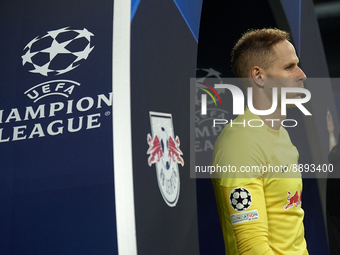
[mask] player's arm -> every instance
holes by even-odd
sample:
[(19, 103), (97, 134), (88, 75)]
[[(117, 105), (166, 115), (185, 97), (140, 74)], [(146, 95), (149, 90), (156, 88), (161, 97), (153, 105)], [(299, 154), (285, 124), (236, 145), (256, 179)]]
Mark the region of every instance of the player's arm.
[[(262, 180), (264, 179), (258, 178), (252, 182), (252, 183), (238, 187), (222, 187), (223, 193), (225, 198), (236, 240), (238, 249), (240, 255), (275, 255), (268, 243), (268, 227), (266, 206)], [(242, 191), (244, 196), (240, 198)], [(243, 205), (238, 204), (243, 202)]]
[[(249, 166), (248, 167), (265, 165), (268, 160), (265, 153), (262, 152), (263, 149), (258, 145), (256, 134), (249, 132), (232, 132), (228, 131), (215, 145), (212, 161), (212, 165), (227, 166), (231, 165), (236, 167), (237, 172), (224, 172), (220, 174), (220, 183), (225, 200), (226, 208), (231, 218), (225, 220), (231, 220), (231, 225), (234, 230), (234, 232), (238, 248), (240, 254), (261, 255), (265, 254), (272, 255), (274, 254), (268, 243), (268, 227), (266, 206), (261, 172), (240, 172), (242, 167)], [(244, 187), (250, 192), (252, 200), (250, 207), (243, 210), (239, 209), (234, 209), (230, 203), (230, 196), (235, 187)], [(254, 215), (247, 216), (247, 212), (254, 213)]]

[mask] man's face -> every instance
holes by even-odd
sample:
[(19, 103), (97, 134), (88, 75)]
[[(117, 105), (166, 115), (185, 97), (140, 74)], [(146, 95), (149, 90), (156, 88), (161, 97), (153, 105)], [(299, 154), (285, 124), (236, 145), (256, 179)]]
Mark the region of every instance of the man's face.
[[(273, 63), (269, 68), (264, 71), (264, 78), (271, 78), (266, 83), (267, 86), (266, 91), (271, 98), (272, 88), (277, 86), (278, 90), (279, 102), (281, 95), (281, 87), (296, 87), (300, 88), (304, 87), (303, 84), (307, 77), (298, 65), (299, 61), (295, 51), (294, 47), (291, 43), (286, 40), (278, 43), (273, 47), (275, 54), (275, 59)], [(301, 94), (297, 93), (287, 93), (287, 98), (293, 99), (296, 98), (300, 98)]]

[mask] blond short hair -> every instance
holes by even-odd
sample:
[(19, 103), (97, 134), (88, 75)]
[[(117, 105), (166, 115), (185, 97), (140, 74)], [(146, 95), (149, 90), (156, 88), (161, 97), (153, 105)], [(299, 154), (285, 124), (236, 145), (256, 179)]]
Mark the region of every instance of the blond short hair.
[(290, 35), (286, 32), (278, 29), (265, 28), (263, 29), (252, 29), (247, 31), (238, 41), (234, 47), (232, 51), (232, 59), (231, 61), (233, 70), (236, 76), (240, 78), (248, 78), (249, 72), (254, 66), (258, 66), (266, 70), (270, 67), (275, 59), (275, 52), (273, 46), (282, 41), (290, 39)]

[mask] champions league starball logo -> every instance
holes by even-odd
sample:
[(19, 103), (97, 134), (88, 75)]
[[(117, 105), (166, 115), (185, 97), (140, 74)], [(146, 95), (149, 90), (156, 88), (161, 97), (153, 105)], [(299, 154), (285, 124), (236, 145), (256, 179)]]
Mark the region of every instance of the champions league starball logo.
[(174, 139), (172, 120), (171, 114), (150, 112), (150, 118), (152, 133), (147, 135), (147, 142), (149, 146), (147, 153), (149, 155), (148, 160), (148, 165), (151, 167), (154, 163), (156, 166), (156, 170), (158, 185), (164, 200), (170, 207), (174, 207), (177, 203), (179, 197), (180, 187), (180, 181), (178, 164), (184, 166), (184, 161), (182, 157), (183, 153), (180, 149), (180, 141), (177, 135)]
[(245, 188), (241, 187), (237, 187), (232, 190), (229, 196), (229, 199), (231, 207), (236, 211), (242, 211), (246, 210), (251, 206), (252, 202), (252, 196), (250, 192)]
[[(62, 75), (76, 68), (87, 59), (89, 55), (95, 47), (91, 45), (94, 34), (89, 31), (85, 28), (81, 29), (71, 29), (68, 27), (67, 27), (49, 31), (43, 36), (38, 36), (31, 40), (23, 49), (25, 53), (21, 56), (22, 64), (30, 73), (37, 74), (48, 77)], [(78, 82), (66, 79), (58, 79), (46, 81), (32, 87), (24, 92), (25, 95), (35, 103), (41, 99), (50, 96), (62, 96), (68, 98), (73, 92), (75, 88), (82, 85)]]
[(38, 36), (29, 42), (24, 48), (25, 53), (21, 57), (23, 66), (27, 65), (30, 73), (37, 73), (47, 77), (50, 74), (60, 75), (68, 72), (79, 66), (82, 60), (86, 60), (95, 46), (91, 46), (91, 37), (95, 36), (85, 28), (80, 30), (65, 28), (48, 31), (47, 34), (41, 37)]
[[(23, 69), (27, 68), (31, 75), (33, 81), (40, 81), (40, 84), (29, 84), (24, 81), (22, 86), (29, 86), (31, 87), (22, 93), (29, 98), (31, 103), (36, 103), (43, 99), (42, 104), (28, 105), (0, 110), (0, 143), (20, 141), (37, 138), (41, 139), (45, 137), (54, 137), (68, 133), (75, 133), (99, 128), (102, 126), (101, 119), (102, 116), (110, 116), (112, 107), (112, 92), (86, 95), (78, 94), (76, 98), (71, 97), (74, 90), (81, 85), (79, 82), (64, 78), (65, 74), (79, 66), (83, 61), (87, 59), (94, 47), (91, 44), (91, 39), (94, 35), (85, 28), (80, 30), (65, 28), (60, 29), (48, 31), (46, 35), (34, 38), (23, 48), (25, 52), (21, 57)], [(62, 75), (63, 78), (49, 80), (51, 75)], [(104, 107), (110, 107), (105, 112)], [(77, 76), (81, 79), (81, 73)], [(62, 97), (69, 98), (67, 101)], [(17, 59), (21, 59), (19, 54)], [(46, 77), (37, 77), (41, 75)], [(91, 85), (87, 81), (87, 85)]]

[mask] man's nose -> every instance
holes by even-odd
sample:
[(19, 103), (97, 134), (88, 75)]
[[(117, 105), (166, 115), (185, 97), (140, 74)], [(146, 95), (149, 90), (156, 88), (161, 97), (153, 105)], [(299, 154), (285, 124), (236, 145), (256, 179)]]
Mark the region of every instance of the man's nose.
[(298, 67), (298, 71), (299, 73), (297, 78), (299, 82), (302, 82), (306, 80), (307, 78), (307, 77), (300, 67)]

